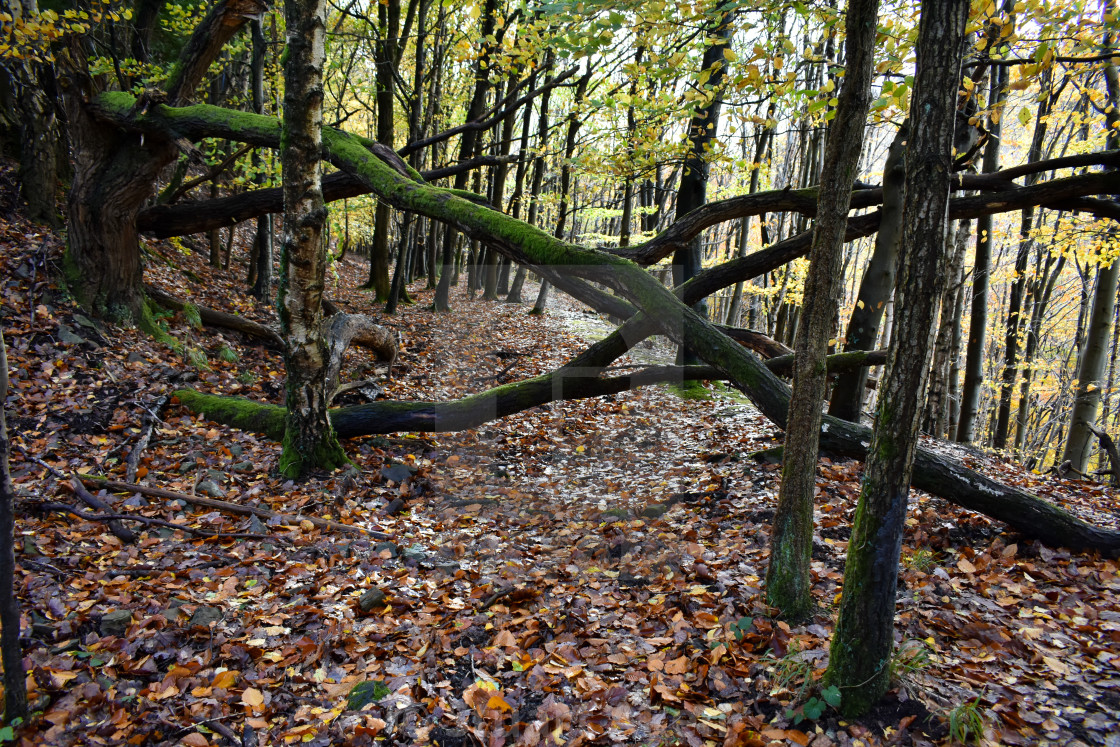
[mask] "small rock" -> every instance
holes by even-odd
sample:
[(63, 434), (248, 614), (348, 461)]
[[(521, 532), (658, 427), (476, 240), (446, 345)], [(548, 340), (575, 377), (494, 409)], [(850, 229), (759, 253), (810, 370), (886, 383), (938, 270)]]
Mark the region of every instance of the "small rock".
[(229, 445), (229, 449), (232, 456), (240, 456), (244, 453), (244, 448), (241, 444), (234, 443)]
[(376, 554), (381, 555), (386, 552), (388, 552), (388, 558), (398, 558), (399, 552), (397, 544), (392, 542), (382, 542), (375, 545), (374, 549)]
[(459, 562), (453, 561), (440, 561), (435, 564), (436, 569), (448, 575), (454, 575), (460, 568)]
[(605, 520), (614, 519), (625, 519), (629, 517), (629, 511), (622, 508), (611, 508), (601, 512), (601, 519)]
[(248, 473), (256, 471), (256, 465), (251, 461), (246, 460), (238, 463), (233, 466), (233, 471), (241, 473)]
[(211, 480), (203, 480), (197, 486), (197, 490), (200, 492), (215, 498), (224, 498), (225, 494), (215, 482)]
[(397, 483), (401, 483), (408, 479), (412, 475), (413, 471), (407, 466), (403, 464), (395, 464), (381, 469), (381, 475), (386, 479)]
[(58, 331), (58, 337), (63, 343), (70, 344), (81, 344), (87, 342), (86, 339), (76, 334), (65, 325), (63, 324), (59, 324)]
[(413, 545), (403, 550), (403, 557), (405, 561), (410, 561), (418, 563), (422, 562), (428, 559), (427, 553), (418, 545)]
[(169, 622), (174, 622), (180, 618), (183, 614), (180, 608), (186, 602), (183, 600), (174, 598), (170, 600), (168, 607), (163, 610), (160, 614)]
[(669, 507), (664, 504), (653, 503), (648, 505), (642, 510), (641, 515), (648, 518), (659, 518), (667, 512)]
[(129, 610), (115, 610), (104, 615), (100, 622), (100, 631), (102, 635), (120, 637), (124, 636), (132, 620), (132, 612)]
[(257, 515), (253, 515), (250, 520), (249, 525), (249, 532), (260, 534), (268, 534), (269, 530)]
[(359, 599), (359, 606), (362, 611), (368, 613), (383, 604), (387, 596), (385, 592), (380, 589), (372, 588), (363, 593)]
[(122, 502), (122, 505), (128, 507), (145, 507), (149, 505), (148, 501), (140, 494), (135, 494)]
[(221, 621), (223, 616), (222, 612), (219, 608), (202, 606), (198, 608), (191, 617), (188, 624), (193, 627), (195, 626), (208, 627), (211, 623)]
[(405, 506), (404, 500), (398, 496), (388, 503), (382, 510), (385, 515), (394, 515), (399, 513), (404, 510)]

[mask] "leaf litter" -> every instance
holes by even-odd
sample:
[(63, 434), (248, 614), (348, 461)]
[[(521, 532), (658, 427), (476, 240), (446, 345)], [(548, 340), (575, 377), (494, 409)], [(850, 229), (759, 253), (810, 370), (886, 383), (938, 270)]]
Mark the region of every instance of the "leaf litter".
[[(388, 540), (323, 531), (309, 522), (246, 517), (143, 494), (96, 493), (114, 509), (196, 529), (268, 535), (259, 539), (201, 538), (176, 529), (132, 524), (141, 539), (123, 544), (101, 523), (43, 506), (78, 503), (62, 476), (100, 474), (120, 481), (154, 403), (180, 386), (280, 403), (284, 395), (279, 353), (234, 332), (194, 328), (181, 312), (164, 320), (181, 349), (85, 318), (56, 284), (61, 242), (10, 216), (0, 224), (3, 317), (13, 375), (8, 409), (18, 506), (16, 587), (22, 606), (29, 693), (37, 716), (17, 734), (21, 744), (238, 744), (253, 735), (263, 744), (555, 744), (824, 745), (948, 743), (947, 711), (975, 701), (990, 744), (1115, 744), (1120, 706), (1120, 571), (1115, 560), (1044, 547), (926, 494), (912, 495), (898, 596), (897, 685), (882, 706), (858, 723), (810, 707), (820, 690), (860, 476), (860, 463), (822, 457), (813, 556), (815, 617), (795, 627), (774, 619), (760, 596), (779, 469), (747, 455), (780, 444), (781, 434), (744, 401), (717, 388), (698, 400), (663, 385), (593, 400), (551, 403), (459, 434), (373, 436), (345, 443), (355, 468), (293, 484), (276, 476), (279, 445), (170, 406), (163, 411), (135, 472), (140, 485), (221, 499), (286, 515), (328, 518), (390, 536)], [(599, 323), (561, 299), (546, 317), (528, 317), (525, 307), (468, 299), (463, 282), (448, 316), (429, 312), (430, 292), (413, 288), (418, 303), (383, 321), (402, 333), (401, 368), (380, 395), (396, 399), (448, 399), (553, 369), (582, 348)], [(225, 274), (171, 245), (150, 243), (149, 281), (176, 296), (273, 324), (272, 310), (253, 302)], [(976, 453), (970, 466), (1049, 495), (1094, 521), (1116, 524), (1115, 495), (1103, 486), (1039, 477)], [(369, 311), (369, 297), (356, 289), (368, 270), (353, 259), (338, 266), (329, 295), (346, 309)], [(359, 380), (376, 368), (367, 352), (352, 350), (344, 374)], [(183, 345), (205, 352), (206, 367), (186, 364)], [(656, 345), (623, 364), (665, 353)]]

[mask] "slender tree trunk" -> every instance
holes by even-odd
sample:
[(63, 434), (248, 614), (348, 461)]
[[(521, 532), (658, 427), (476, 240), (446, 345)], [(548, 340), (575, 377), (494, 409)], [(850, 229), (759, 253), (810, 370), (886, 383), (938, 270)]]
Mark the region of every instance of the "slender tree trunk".
[(327, 367), (329, 352), (323, 332), (322, 300), (327, 260), (322, 235), (327, 214), (321, 190), (322, 116), (326, 0), (286, 0), (285, 13), (288, 40), (284, 72), (285, 85), (282, 150), (285, 208), (279, 303), (281, 334), (285, 342), (287, 420), (279, 469), (289, 477), (302, 477), (314, 469), (335, 469), (348, 461), (336, 439), (328, 414)]
[[(1120, 274), (1120, 263), (1113, 258), (1110, 265), (1098, 268), (1084, 350), (1078, 370), (1075, 398), (1070, 420), (1069, 434), (1063, 451), (1062, 462), (1069, 461), (1072, 467), (1081, 472), (1086, 471), (1092, 434), (1088, 426), (1095, 423), (1098, 413), (1105, 366), (1108, 359), (1108, 345)], [(1120, 148), (1120, 82), (1116, 65), (1109, 63), (1103, 67), (1108, 105), (1105, 115), (1108, 132), (1107, 142), (1110, 149)], [(1102, 4), (1104, 27), (1110, 28), (1107, 18), (1115, 18), (1115, 1), (1109, 0)], [(1115, 244), (1120, 237), (1116, 221), (1111, 221), (1108, 230), (1111, 241)], [(1103, 47), (1110, 50), (1114, 40), (1114, 33), (1110, 31), (1105, 37)]]
[(823, 403), (828, 381), (825, 360), (837, 310), (837, 300), (843, 279), (841, 266), (852, 187), (857, 175), (871, 95), (872, 68), (879, 0), (850, 0), (847, 7), (846, 34), (846, 73), (841, 87), (837, 109), (828, 133), (807, 277), (804, 290), (802, 320), (796, 343), (793, 387), (787, 420), (781, 484), (774, 522), (766, 581), (767, 602), (788, 619), (802, 619), (812, 611), (810, 561), (813, 531), (813, 510)]
[[(490, 71), (489, 60), (491, 52), (490, 43), (484, 40), (493, 38), (497, 11), (497, 0), (486, 0), (482, 11), (483, 15), (479, 38), (483, 39), (483, 51), (474, 68), (475, 83), (471, 99), (467, 110), (466, 121), (472, 122), (480, 118), (484, 110), (486, 97), (490, 87)], [(442, 261), (443, 269), (437, 287), (434, 305), (435, 311), (450, 311), (450, 287), (456, 274), (455, 261), (455, 249), (458, 233), (448, 225), (444, 232)], [(460, 139), (459, 160), (466, 161), (474, 156), (478, 139), (478, 131), (471, 129), (463, 132)], [(467, 184), (468, 174), (464, 172), (455, 176), (454, 189), (464, 189)]]
[[(982, 216), (977, 221), (971, 311), (960, 416), (956, 436), (957, 442), (968, 443), (976, 439), (975, 429), (980, 412), (980, 402), (983, 385), (983, 366), (988, 329), (988, 305), (993, 221), (991, 216)], [(988, 126), (990, 137), (984, 151), (981, 170), (986, 173), (998, 171), (1003, 107), (1007, 94), (1007, 67), (999, 65), (991, 69), (989, 104), (995, 114), (989, 117)], [(1005, 9), (1012, 1), (1005, 0)]]
[[(1002, 372), (998, 411), (992, 445), (997, 449), (1006, 449), (1011, 416), (1012, 393), (1018, 372), (1020, 338), (1025, 327), (1023, 319), (1024, 303), (1028, 283), (1027, 270), (1034, 241), (1031, 235), (1035, 220), (1035, 208), (1027, 208), (1021, 212), (1018, 250), (1016, 255), (1015, 274), (1010, 290), (1005, 334), (1004, 363)], [(1040, 85), (1044, 90), (1043, 98), (1039, 102), (1036, 114), (1031, 144), (1027, 157), (1028, 164), (1041, 160), (1052, 100), (1050, 91), (1051, 73), (1049, 69), (1043, 74)], [(1035, 173), (1024, 178), (1025, 186), (1036, 184), (1041, 174)]]
[[(720, 113), (722, 85), (727, 65), (724, 51), (730, 48), (733, 12), (721, 10), (702, 60), (702, 70), (711, 71), (707, 83), (712, 93), (712, 101), (694, 113), (689, 124), (687, 152), (677, 194), (676, 216), (678, 220), (692, 210), (706, 203), (706, 194), (709, 175), (708, 151), (716, 140)], [(677, 251), (673, 259), (673, 285), (680, 285), (694, 277), (702, 270), (702, 239), (699, 235), (686, 247)], [(697, 357), (686, 345), (678, 351), (678, 363), (682, 365), (697, 363)], [(706, 302), (702, 300), (693, 307), (700, 316), (707, 316)]]
[[(593, 69), (588, 65), (588, 70), (578, 81), (569, 118), (560, 172), (559, 204), (557, 210), (557, 220), (554, 236), (558, 239), (563, 239), (568, 216), (571, 185), (572, 158), (574, 157), (577, 136), (582, 123), (581, 117), (581, 107)], [(546, 308), (550, 284), (547, 280), (542, 280), (537, 299), (529, 314), (543, 314)]]
[[(271, 302), (272, 294), (273, 262), (273, 238), (272, 215), (267, 213), (257, 217), (253, 255), (255, 263), (255, 281), (252, 288), (251, 294), (261, 302), (267, 304)], [(252, 41), (251, 81), (254, 113), (264, 114), (264, 73), (267, 45), (261, 21), (256, 19), (251, 21)], [(269, 180), (263, 170), (265, 162), (258, 149), (253, 152), (252, 162), (257, 173), (253, 179), (258, 186), (266, 184)]]
[[(390, 148), (394, 147), (395, 131), (394, 80), (396, 72), (397, 45), (400, 20), (400, 0), (387, 0), (377, 4), (379, 33), (376, 45), (376, 67), (377, 141)], [(374, 304), (384, 303), (389, 299), (390, 287), (389, 268), (390, 264), (389, 235), (390, 209), (384, 201), (378, 201), (375, 209), (374, 232), (371, 252), (370, 273), (367, 286), (374, 291)]]
[(928, 377), (931, 340), (944, 279), (946, 222), (953, 164), (952, 151), (957, 97), (964, 33), (969, 10), (968, 0), (948, 0), (921, 5), (916, 74), (911, 110), (924, 113), (913, 124), (908, 150), (896, 329), (883, 382), (846, 564), (841, 605), (831, 647), (827, 679), (842, 690), (841, 712), (848, 718), (864, 714), (889, 688), (898, 567), (910, 480), (917, 443), (922, 404), (920, 395)]
[(941, 313), (934, 349), (934, 360), (927, 403), (927, 431), (936, 438), (945, 438), (948, 432), (955, 389), (953, 385), (957, 372), (955, 365), (959, 350), (954, 347), (954, 340), (959, 346), (960, 313), (964, 284), (964, 263), (968, 235), (967, 222), (962, 222), (955, 231), (949, 230), (952, 247), (949, 263), (949, 279), (940, 303)]
[[(844, 351), (875, 350), (885, 311), (894, 288), (898, 259), (905, 181), (905, 151), (908, 133), (904, 125), (899, 130), (890, 146), (882, 177), (884, 195), (879, 230), (876, 236), (874, 248), (862, 280), (856, 303), (846, 330)], [(866, 390), (868, 371), (842, 374), (834, 385), (829, 411), (832, 416), (859, 423)]]
[[(59, 146), (62, 135), (55, 108), (55, 81), (53, 69), (49, 64), (23, 52), (23, 56), (7, 55), (0, 61), (0, 70), (6, 70), (14, 90), (18, 113), (20, 137), (20, 191), (28, 206), (28, 216), (32, 221), (56, 228), (60, 227), (56, 199), (60, 169), (59, 158)], [(6, 4), (8, 11), (21, 23), (41, 22), (37, 0), (16, 0)]]
[(1056, 259), (1047, 250), (1045, 268), (1041, 271), (1033, 284), (1031, 315), (1024, 353), (1015, 431), (1015, 448), (1017, 452), (1022, 452), (1026, 439), (1028, 428), (1028, 413), (1032, 375), (1032, 366), (1037, 349), (1044, 315), (1057, 280), (1064, 268), (1066, 257), (1062, 255)]
[(20, 608), (15, 593), (15, 530), (14, 493), (9, 470), (10, 443), (6, 424), (5, 409), (9, 387), (7, 358), (3, 331), (0, 327), (0, 627), (0, 656), (3, 666), (5, 701), (4, 718), (10, 724), (14, 718), (28, 718), (28, 703), (20, 640)]
[[(757, 193), (763, 162), (768, 163), (771, 157), (774, 126), (775, 105), (772, 100), (768, 108), (766, 125), (761, 128), (758, 135), (753, 160), (751, 166), (752, 170), (749, 185), (749, 194)], [(745, 284), (741, 282), (735, 285), (730, 306), (725, 321), (728, 325), (737, 326), (741, 316), (742, 298)], [(749, 240), (750, 218), (743, 218), (740, 227), (738, 257), (746, 256)], [(765, 224), (766, 215), (759, 215), (760, 226)], [(746, 144), (744, 140), (742, 155), (746, 156)]]

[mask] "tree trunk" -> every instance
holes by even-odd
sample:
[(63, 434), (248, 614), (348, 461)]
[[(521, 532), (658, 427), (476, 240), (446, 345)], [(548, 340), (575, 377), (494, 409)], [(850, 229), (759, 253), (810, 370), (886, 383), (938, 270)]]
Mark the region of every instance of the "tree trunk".
[[(883, 199), (880, 224), (874, 247), (862, 280), (855, 307), (850, 318), (845, 335), (844, 350), (870, 350), (875, 348), (884, 314), (894, 288), (901, 229), (902, 208), (905, 185), (905, 150), (908, 132), (904, 124), (899, 130), (891, 144), (883, 172)], [(834, 386), (829, 411), (832, 416), (859, 423), (866, 390), (867, 372), (850, 372), (839, 378)]]
[[(75, 169), (68, 204), (69, 245), (65, 261), (67, 278), (76, 299), (90, 311), (105, 318), (150, 324), (143, 301), (141, 256), (137, 236), (137, 216), (144, 202), (150, 197), (157, 174), (176, 157), (177, 149), (170, 137), (149, 134), (146, 138), (95, 118), (87, 105), (94, 94), (93, 82), (86, 71), (84, 49), (76, 45), (60, 61), (64, 71), (62, 83), (71, 141), (75, 154)], [(222, 0), (214, 5), (184, 46), (167, 88), (167, 101), (177, 106), (193, 94), (206, 71), (225, 43), (252, 17), (258, 16), (267, 9), (261, 0)]]
[[(993, 224), (991, 216), (981, 216), (977, 222), (970, 323), (961, 400), (961, 410), (956, 435), (957, 442), (970, 443), (976, 439), (975, 427), (980, 410), (981, 392), (983, 388), (983, 366), (988, 328), (988, 300), (990, 276), (992, 232)], [(991, 71), (989, 106), (994, 113), (988, 120), (989, 139), (984, 151), (981, 170), (986, 173), (998, 171), (1003, 105), (1007, 95), (1007, 67), (998, 64)], [(1005, 0), (1004, 8), (1011, 4), (1010, 0)], [(995, 26), (997, 34), (1000, 27)]]
[[(711, 98), (705, 107), (695, 110), (688, 127), (688, 147), (677, 194), (676, 220), (707, 202), (706, 195), (709, 174), (708, 151), (716, 140), (721, 106), (722, 85), (727, 65), (724, 51), (730, 48), (733, 14), (721, 9), (702, 59), (701, 71), (710, 71), (707, 84)], [(676, 252), (673, 259), (673, 283), (678, 286), (696, 276), (702, 269), (702, 238), (698, 236), (687, 245)], [(699, 360), (686, 344), (678, 351), (678, 364), (694, 364)], [(702, 317), (707, 315), (706, 302), (701, 299), (694, 308)]]
[(941, 313), (934, 348), (934, 358), (931, 375), (930, 388), (927, 398), (926, 431), (936, 438), (943, 439), (949, 430), (950, 417), (955, 391), (953, 385), (957, 373), (954, 364), (958, 357), (958, 353), (960, 322), (959, 312), (964, 285), (964, 262), (968, 235), (967, 222), (962, 222), (955, 230), (951, 229), (947, 238), (953, 244), (949, 261), (949, 278), (940, 303)]
[[(60, 227), (56, 199), (58, 184), (61, 129), (56, 117), (54, 98), (55, 80), (53, 70), (49, 64), (35, 58), (41, 50), (21, 51), (23, 56), (7, 55), (0, 62), (0, 68), (8, 72), (14, 90), (18, 112), (20, 136), (20, 191), (28, 206), (28, 216), (32, 221), (56, 228)], [(41, 23), (37, 0), (16, 0), (5, 5), (19, 23)]]
[[(995, 449), (1006, 449), (1011, 417), (1012, 393), (1018, 370), (1020, 338), (1025, 327), (1023, 313), (1028, 281), (1027, 272), (1030, 255), (1034, 242), (1031, 236), (1035, 221), (1035, 210), (1030, 208), (1022, 211), (1020, 221), (1019, 241), (1016, 257), (1014, 279), (1010, 290), (1005, 335), (1004, 358), (1001, 381), (998, 412), (993, 440)], [(1048, 68), (1042, 75), (1040, 85), (1044, 90), (1035, 117), (1034, 131), (1026, 162), (1031, 163), (1041, 160), (1045, 135), (1052, 102), (1052, 92), (1050, 88), (1052, 73)], [(1038, 182), (1038, 173), (1026, 176), (1026, 185)]]
[(879, 1), (875, 0), (850, 0), (847, 8), (846, 31), (846, 73), (840, 90), (838, 105), (828, 133), (810, 261), (804, 289), (802, 320), (796, 342), (794, 380), (788, 411), (781, 484), (771, 539), (771, 550), (766, 577), (767, 604), (778, 608), (785, 619), (799, 620), (812, 611), (810, 560), (813, 532), (813, 510), (823, 403), (828, 383), (825, 361), (837, 310), (837, 301), (843, 278), (841, 266), (852, 187), (857, 175), (871, 95), (872, 67)]
[[(1088, 462), (1091, 431), (1088, 426), (1096, 421), (1101, 395), (1105, 365), (1108, 359), (1109, 336), (1120, 276), (1120, 263), (1114, 257), (1109, 265), (1098, 270), (1084, 349), (1078, 370), (1075, 400), (1070, 419), (1069, 434), (1063, 451), (1062, 462), (1069, 461), (1074, 469), (1084, 473)], [(1120, 147), (1120, 82), (1116, 66), (1110, 63), (1105, 65), (1104, 70), (1108, 106), (1105, 115), (1108, 132), (1108, 147), (1114, 149)], [(1118, 224), (1114, 221), (1107, 227), (1111, 243), (1115, 244), (1120, 235)], [(1115, 2), (1102, 3), (1102, 13), (1106, 19), (1114, 16)], [(1105, 49), (1111, 48), (1113, 35), (1110, 31), (1103, 40)]]
[(15, 718), (27, 719), (28, 712), (27, 693), (20, 641), (20, 613), (19, 602), (15, 594), (15, 496), (9, 469), (10, 444), (6, 423), (5, 408), (9, 387), (8, 369), (3, 331), (0, 327), (0, 659), (3, 665), (5, 700), (4, 718), (10, 725)]
[(323, 332), (322, 296), (325, 282), (326, 252), (321, 239), (326, 216), (321, 187), (322, 115), (326, 0), (286, 0), (285, 17), (289, 36), (284, 71), (285, 84), (282, 157), (285, 206), (279, 303), (281, 334), (285, 340), (286, 392), (287, 417), (279, 468), (288, 477), (302, 477), (314, 469), (332, 470), (348, 462), (337, 441), (327, 413), (331, 394), (327, 386), (328, 345)]
[[(272, 296), (273, 262), (273, 239), (272, 216), (266, 213), (257, 218), (254, 239), (253, 258), (255, 262), (254, 281), (251, 293), (257, 300), (265, 304), (270, 304)], [(251, 22), (252, 44), (251, 75), (252, 98), (253, 111), (260, 116), (264, 113), (264, 72), (267, 44), (260, 19), (255, 19)], [(252, 162), (257, 172), (254, 181), (258, 186), (266, 184), (270, 179), (263, 169), (264, 162), (258, 149), (253, 152)]]
[[(466, 122), (471, 123), (479, 119), (483, 113), (487, 94), (490, 87), (490, 68), (489, 61), (492, 49), (487, 39), (493, 39), (497, 9), (497, 0), (486, 0), (482, 11), (483, 15), (479, 38), (483, 40), (483, 50), (474, 68), (475, 83), (471, 99), (467, 108)], [(455, 248), (457, 241), (457, 232), (449, 226), (443, 238), (442, 271), (436, 290), (434, 305), (435, 311), (450, 311), (450, 289), (455, 271)], [(459, 161), (465, 161), (474, 157), (478, 138), (478, 130), (468, 129), (462, 133), (460, 140)], [(457, 190), (463, 190), (467, 184), (467, 175), (463, 173), (456, 176), (453, 187)]]
[(968, 0), (947, 0), (923, 5), (919, 25), (916, 78), (910, 111), (923, 113), (912, 125), (912, 136), (908, 147), (900, 266), (894, 339), (880, 393), (875, 425), (847, 557), (841, 604), (830, 652), (827, 680), (841, 689), (841, 710), (845, 717), (859, 717), (873, 706), (889, 688), (897, 579), (908, 492), (917, 443), (923, 393), (928, 376), (930, 348), (944, 276), (947, 206), (951, 183), (955, 111), (964, 34), (969, 10)]

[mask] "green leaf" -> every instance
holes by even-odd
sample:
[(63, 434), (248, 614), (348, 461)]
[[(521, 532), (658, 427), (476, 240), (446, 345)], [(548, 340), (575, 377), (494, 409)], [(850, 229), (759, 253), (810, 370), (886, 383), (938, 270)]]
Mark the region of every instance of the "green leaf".
[(834, 708), (840, 705), (842, 697), (841, 692), (838, 686), (833, 685), (822, 690), (821, 695), (824, 701)]
[(363, 681), (356, 684), (351, 690), (347, 698), (347, 710), (359, 710), (370, 703), (379, 701), (391, 692), (387, 686), (380, 680)]
[(1028, 125), (1032, 118), (1031, 111), (1026, 107), (1022, 107), (1018, 114), (1018, 119), (1021, 125), (1026, 126)]

